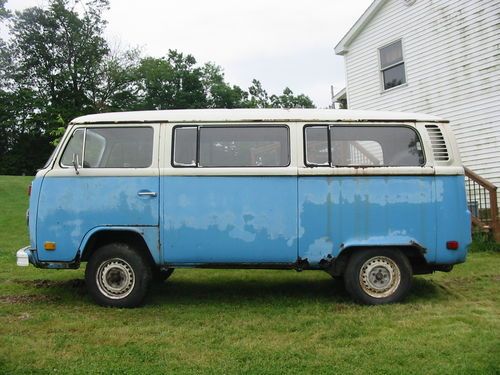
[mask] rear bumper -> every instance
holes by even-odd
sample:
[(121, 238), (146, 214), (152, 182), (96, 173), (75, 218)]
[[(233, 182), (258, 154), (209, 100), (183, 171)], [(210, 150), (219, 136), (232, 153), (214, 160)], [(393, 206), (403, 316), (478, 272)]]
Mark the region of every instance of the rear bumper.
[(23, 267), (29, 266), (29, 263), (38, 268), (57, 269), (75, 269), (79, 268), (80, 262), (80, 255), (78, 251), (76, 258), (72, 261), (67, 262), (53, 261), (41, 261), (38, 259), (37, 250), (28, 246), (18, 250), (16, 254), (17, 261), (17, 265)]

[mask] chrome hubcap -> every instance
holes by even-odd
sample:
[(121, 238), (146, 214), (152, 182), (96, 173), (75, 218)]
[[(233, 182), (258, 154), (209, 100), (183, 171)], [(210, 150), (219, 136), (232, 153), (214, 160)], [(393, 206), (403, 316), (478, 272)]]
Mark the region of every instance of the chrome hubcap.
[(363, 291), (372, 297), (377, 298), (383, 298), (392, 295), (397, 289), (401, 281), (401, 276), (399, 268), (393, 260), (387, 257), (381, 256), (376, 256), (368, 260), (362, 265), (359, 276), (359, 281)]
[(99, 267), (96, 276), (97, 285), (101, 293), (107, 297), (113, 299), (122, 299), (129, 295), (132, 291), (135, 284), (135, 275), (131, 266), (125, 261), (119, 258), (113, 258), (102, 263)]

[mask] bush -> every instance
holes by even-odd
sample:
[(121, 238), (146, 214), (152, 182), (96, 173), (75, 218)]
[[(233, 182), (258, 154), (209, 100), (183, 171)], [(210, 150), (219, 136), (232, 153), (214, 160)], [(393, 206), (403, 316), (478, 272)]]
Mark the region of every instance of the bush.
[(493, 237), (490, 233), (479, 232), (473, 232), (472, 236), (473, 240), (469, 251), (474, 252), (500, 252), (500, 243), (496, 243)]

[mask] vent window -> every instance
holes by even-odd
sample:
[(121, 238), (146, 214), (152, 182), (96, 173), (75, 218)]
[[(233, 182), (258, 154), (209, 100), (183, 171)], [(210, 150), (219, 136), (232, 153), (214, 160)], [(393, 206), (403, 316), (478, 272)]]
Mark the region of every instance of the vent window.
[(425, 125), (430, 138), (434, 157), (435, 161), (449, 161), (450, 159), (445, 140), (441, 130), (437, 125)]

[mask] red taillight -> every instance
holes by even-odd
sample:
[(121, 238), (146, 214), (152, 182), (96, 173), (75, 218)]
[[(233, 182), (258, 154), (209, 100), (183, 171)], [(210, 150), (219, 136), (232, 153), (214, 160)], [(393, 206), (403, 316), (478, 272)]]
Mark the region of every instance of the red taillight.
[(450, 250), (457, 250), (459, 248), (459, 244), (458, 241), (448, 241), (446, 244), (446, 248)]
[(28, 192), (28, 196), (31, 196), (32, 187), (31, 183), (28, 187), (28, 191), (26, 192)]

